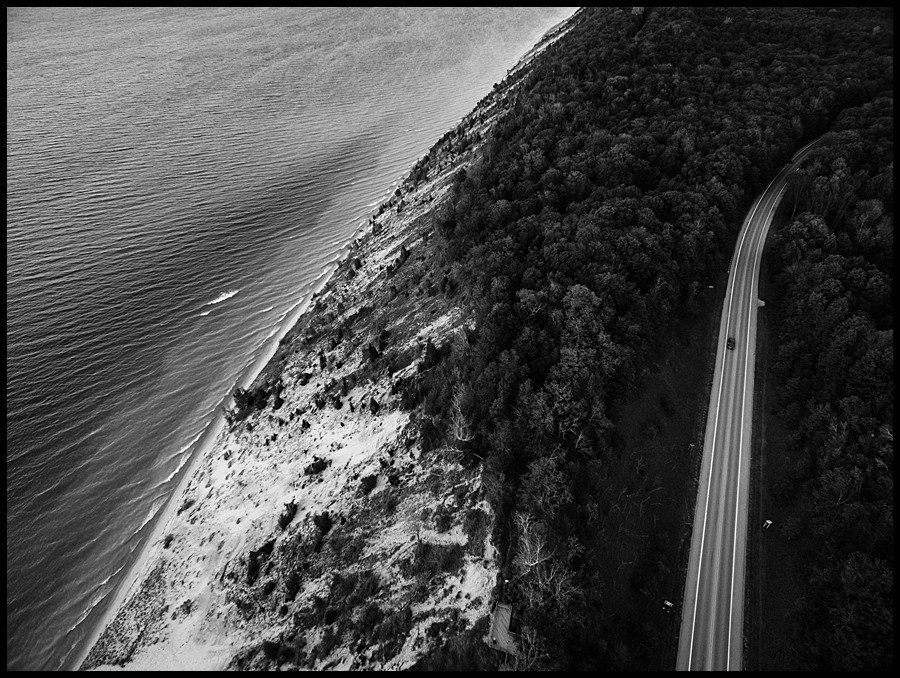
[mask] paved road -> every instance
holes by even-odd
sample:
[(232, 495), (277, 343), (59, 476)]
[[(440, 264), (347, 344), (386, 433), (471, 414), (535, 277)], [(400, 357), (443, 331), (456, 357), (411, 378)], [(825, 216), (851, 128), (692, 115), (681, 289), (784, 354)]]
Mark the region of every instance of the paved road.
[[(741, 670), (743, 639), (744, 572), (746, 549), (756, 325), (759, 269), (763, 245), (774, 213), (786, 189), (786, 177), (812, 149), (811, 143), (796, 154), (792, 162), (777, 175), (753, 205), (742, 227), (730, 269), (720, 326), (720, 333), (705, 438), (684, 598), (676, 669), (681, 670)], [(728, 337), (735, 339), (735, 349), (727, 349)]]

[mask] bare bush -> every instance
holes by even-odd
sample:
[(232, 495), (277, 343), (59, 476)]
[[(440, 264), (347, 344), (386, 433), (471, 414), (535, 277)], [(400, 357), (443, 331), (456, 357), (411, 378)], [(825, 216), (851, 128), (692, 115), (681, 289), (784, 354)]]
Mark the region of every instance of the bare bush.
[(549, 603), (555, 606), (563, 606), (574, 592), (573, 575), (567, 564), (576, 551), (575, 545), (567, 544), (563, 554), (557, 554), (556, 549), (550, 546), (546, 526), (528, 514), (517, 512), (514, 518), (518, 535), (518, 548), (512, 564), (520, 578), (519, 585), (529, 605), (536, 607)]
[(463, 387), (457, 385), (451, 403), (451, 423), (450, 421), (451, 434), (457, 443), (465, 443), (470, 441), (474, 438), (469, 421), (462, 412), (462, 401), (464, 397)]

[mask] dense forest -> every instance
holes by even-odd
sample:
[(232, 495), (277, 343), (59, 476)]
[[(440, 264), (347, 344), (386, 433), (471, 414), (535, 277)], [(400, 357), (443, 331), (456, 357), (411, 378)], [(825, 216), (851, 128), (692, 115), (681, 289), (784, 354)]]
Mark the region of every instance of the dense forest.
[(845, 111), (818, 149), (791, 178), (792, 219), (777, 233), (773, 248), (776, 279), (782, 291), (777, 323), (779, 336), (774, 367), (782, 384), (783, 421), (792, 433), (786, 445), (792, 450), (793, 473), (776, 490), (793, 504), (784, 532), (806, 552), (804, 577), (810, 584), (810, 591), (796, 601), (791, 612), (803, 630), (801, 661), (809, 669), (860, 670), (890, 670), (893, 664), (893, 495), (892, 491), (893, 371), (892, 273), (893, 258), (892, 158), (893, 102), (891, 90), (862, 106)]
[[(409, 402), (423, 404), (422, 439), (434, 450), (449, 443), (480, 467), (496, 520), (494, 535), (506, 584), (501, 595), (515, 604), (521, 667), (588, 669), (656, 668), (645, 638), (627, 625), (613, 623), (627, 613), (610, 607), (606, 573), (619, 562), (615, 498), (650, 487), (623, 449), (610, 416), (612, 404), (632, 391), (648, 357), (678, 318), (698, 314), (707, 284), (723, 275), (746, 206), (794, 152), (835, 125), (834, 140), (796, 180), (797, 208), (783, 246), (792, 306), (779, 359), (794, 400), (801, 462), (788, 492), (802, 492), (810, 508), (796, 528), (817, 530), (830, 545), (813, 570), (825, 598), (806, 602), (816, 618), (808, 633), (817, 665), (864, 662), (862, 655), (881, 638), (846, 634), (891, 587), (891, 235), (890, 94), (892, 83), (892, 15), (891, 10), (807, 8), (584, 8), (567, 34), (503, 87), (505, 113), (487, 139), (470, 139), (461, 129), (451, 143), (483, 143), (481, 160), (457, 175), (451, 203), (435, 222), (451, 283), (474, 318), (464, 340), (439, 349), (444, 359), (407, 388)], [(649, 541), (634, 571), (661, 560), (667, 545)], [(457, 653), (452, 661), (462, 669), (480, 655)], [(892, 630), (889, 606), (873, 613), (889, 615), (875, 626)], [(416, 171), (427, 172), (427, 157)]]

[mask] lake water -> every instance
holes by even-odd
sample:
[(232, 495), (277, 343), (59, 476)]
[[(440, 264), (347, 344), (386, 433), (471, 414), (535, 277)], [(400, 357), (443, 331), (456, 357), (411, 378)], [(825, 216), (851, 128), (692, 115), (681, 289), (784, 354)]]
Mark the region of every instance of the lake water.
[(482, 98), (526, 50), (575, 8), (332, 9), (41, 9), (7, 9), (7, 666), (11, 669), (66, 669), (97, 620), (229, 392), (247, 382), (345, 243), (417, 159)]

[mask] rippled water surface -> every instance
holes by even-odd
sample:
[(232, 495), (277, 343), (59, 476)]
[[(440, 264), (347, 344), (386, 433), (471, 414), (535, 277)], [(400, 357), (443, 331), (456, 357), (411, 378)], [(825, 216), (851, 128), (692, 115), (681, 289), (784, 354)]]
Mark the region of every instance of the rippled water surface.
[(65, 668), (96, 621), (229, 390), (248, 379), (337, 253), (405, 171), (491, 88), (543, 32), (572, 12), (572, 8), (482, 9), (44, 9), (7, 10), (7, 668)]

